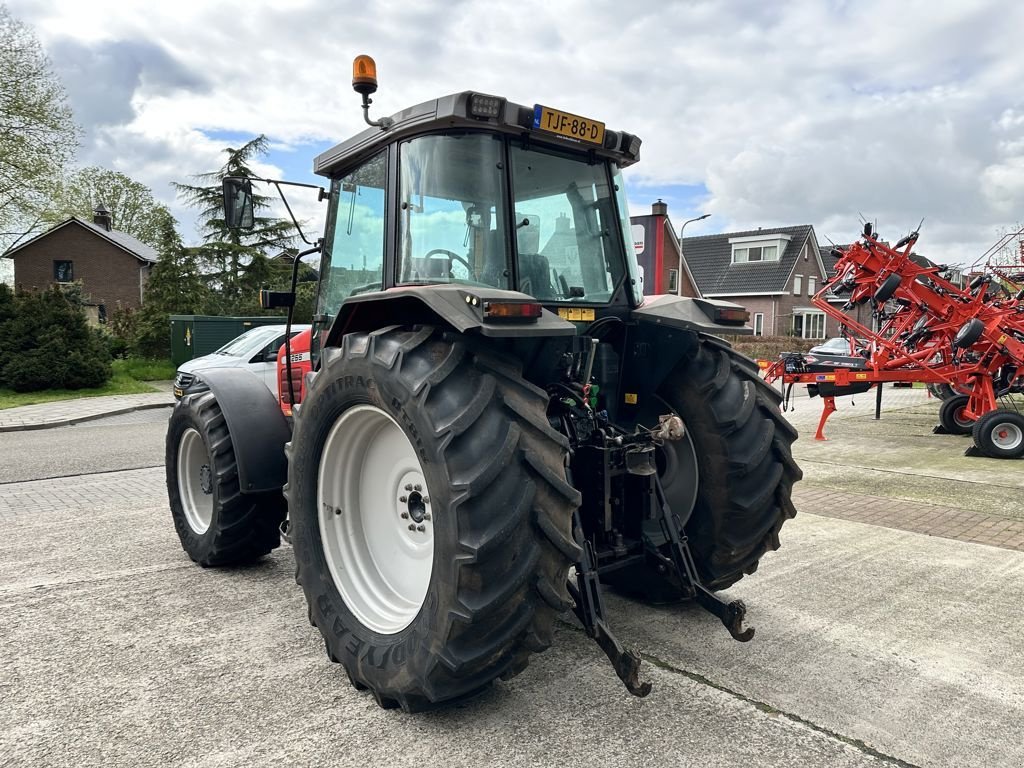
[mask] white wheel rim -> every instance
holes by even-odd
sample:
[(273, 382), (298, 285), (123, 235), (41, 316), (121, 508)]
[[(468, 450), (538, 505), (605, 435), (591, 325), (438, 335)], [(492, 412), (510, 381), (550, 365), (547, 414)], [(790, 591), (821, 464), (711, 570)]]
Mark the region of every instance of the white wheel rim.
[(333, 426), (325, 442), (319, 467), (317, 505), (321, 541), (330, 575), (347, 606), (363, 625), (379, 634), (395, 634), (408, 626), (418, 614), (426, 597), (432, 571), (434, 550), (432, 505), (423, 471), (409, 438), (393, 418), (375, 406), (361, 405), (346, 410)]
[(208, 452), (201, 436), (196, 429), (189, 427), (184, 432), (179, 443), (177, 474), (179, 493), (186, 520), (191, 529), (197, 534), (202, 535), (209, 529), (212, 521), (213, 509), (212, 474)]
[(1019, 426), (1011, 422), (999, 422), (991, 427), (990, 435), (993, 444), (1002, 450), (1007, 451), (1012, 451), (1019, 447), (1024, 440), (1024, 433)]

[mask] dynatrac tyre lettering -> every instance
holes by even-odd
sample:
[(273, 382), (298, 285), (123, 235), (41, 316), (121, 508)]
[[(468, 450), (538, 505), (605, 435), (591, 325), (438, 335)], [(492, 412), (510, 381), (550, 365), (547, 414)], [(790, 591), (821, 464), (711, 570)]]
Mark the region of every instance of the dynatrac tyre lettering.
[(251, 562), (267, 554), (280, 544), (279, 527), (286, 514), (285, 501), (280, 491), (243, 495), (239, 489), (237, 461), (226, 421), (213, 393), (206, 391), (185, 397), (177, 403), (169, 421), (166, 443), (166, 479), (172, 518), (183, 548), (190, 558), (204, 567), (233, 565)]
[(381, 706), (418, 710), (477, 693), (495, 680), (524, 670), (529, 656), (550, 646), (555, 617), (570, 605), (565, 585), (569, 567), (579, 556), (570, 523), (580, 495), (565, 481), (566, 438), (551, 428), (546, 419), (547, 393), (524, 380), (517, 365), (479, 349), (460, 336), (423, 328), (395, 328), (344, 337), (341, 349), (328, 349), (297, 418), (293, 438), (285, 450), (289, 457), (288, 494), (298, 581), (306, 596), (310, 618), (323, 637), (329, 658), (342, 664), (355, 687), (369, 690)]

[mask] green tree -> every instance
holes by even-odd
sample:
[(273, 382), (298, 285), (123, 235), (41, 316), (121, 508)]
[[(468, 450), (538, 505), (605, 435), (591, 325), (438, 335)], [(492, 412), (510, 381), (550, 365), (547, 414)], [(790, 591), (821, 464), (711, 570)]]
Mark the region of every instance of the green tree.
[(258, 290), (263, 287), (284, 288), (290, 284), (290, 264), (273, 257), (289, 249), (298, 235), (292, 220), (270, 216), (271, 197), (254, 193), (254, 227), (248, 231), (228, 229), (223, 215), (222, 182), (226, 176), (252, 178), (258, 177), (251, 167), (253, 161), (267, 152), (267, 138), (261, 134), (238, 148), (225, 148), (226, 160), (218, 170), (193, 176), (197, 184), (174, 184), (180, 197), (189, 205), (199, 209), (200, 227), (205, 243), (194, 250), (196, 258), (213, 291), (209, 313), (215, 314), (255, 315), (264, 313), (258, 306)]
[(167, 224), (172, 218), (167, 207), (156, 200), (149, 188), (124, 174), (116, 171), (90, 166), (74, 172), (63, 181), (43, 216), (44, 223), (55, 224), (72, 216), (90, 220), (96, 207), (102, 205), (110, 212), (113, 228), (131, 235), (158, 249)]
[(31, 29), (11, 16), (5, 5), (0, 4), (0, 96), (0, 241), (8, 248), (38, 227), (42, 210), (60, 181), (65, 165), (71, 160), (77, 147), (79, 131), (73, 120), (64, 89)]
[(170, 354), (170, 334), (169, 315), (202, 313), (211, 302), (211, 293), (198, 262), (197, 249), (185, 247), (169, 215), (161, 224), (157, 246), (159, 257), (152, 269), (146, 284), (142, 308), (133, 314), (131, 318), (117, 318), (118, 327), (124, 326), (131, 335), (130, 345), (133, 351), (143, 356), (167, 358)]

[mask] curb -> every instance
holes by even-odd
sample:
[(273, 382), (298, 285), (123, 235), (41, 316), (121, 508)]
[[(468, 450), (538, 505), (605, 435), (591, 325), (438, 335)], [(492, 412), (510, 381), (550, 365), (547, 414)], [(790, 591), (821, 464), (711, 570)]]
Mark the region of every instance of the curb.
[(0, 426), (0, 433), (40, 430), (68, 426), (118, 415), (145, 410), (151, 410), (159, 408), (172, 408), (175, 403), (154, 403), (123, 407), (84, 416), (35, 423)]

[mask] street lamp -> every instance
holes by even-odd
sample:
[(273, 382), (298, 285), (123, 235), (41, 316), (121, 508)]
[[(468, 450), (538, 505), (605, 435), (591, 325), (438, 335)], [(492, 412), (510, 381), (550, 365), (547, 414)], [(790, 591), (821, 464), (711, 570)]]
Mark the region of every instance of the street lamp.
[(682, 296), (683, 251), (682, 244), (684, 230), (687, 224), (705, 219), (710, 217), (711, 213), (706, 213), (691, 219), (684, 222), (681, 228), (679, 238), (679, 261), (677, 279), (677, 295)]

